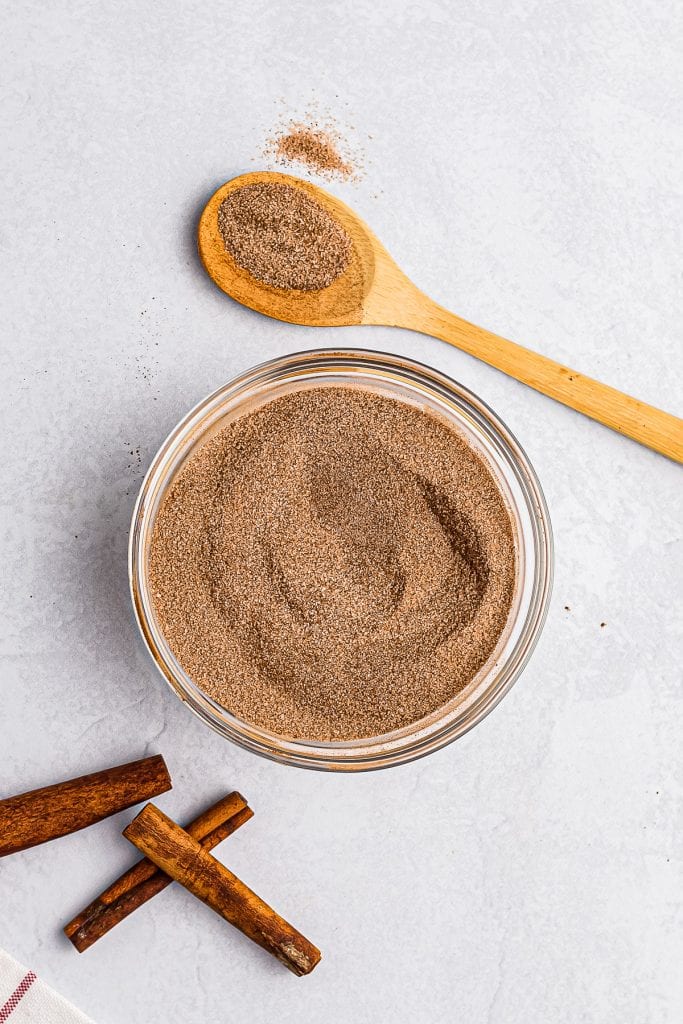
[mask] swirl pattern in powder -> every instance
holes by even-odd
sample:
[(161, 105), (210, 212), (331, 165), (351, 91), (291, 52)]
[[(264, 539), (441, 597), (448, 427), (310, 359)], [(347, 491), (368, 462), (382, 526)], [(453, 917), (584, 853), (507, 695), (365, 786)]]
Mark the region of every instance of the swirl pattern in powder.
[(314, 740), (337, 740), (375, 736), (412, 723), (446, 703), (468, 683), (492, 654), (508, 618), (515, 582), (515, 548), (509, 511), (497, 484), (483, 460), (450, 425), (419, 407), (358, 388), (334, 386), (293, 392), (233, 421), (192, 456), (173, 484), (157, 516), (150, 555), (150, 577), (156, 613), (165, 636), (183, 668), (200, 687), (236, 716), (280, 734)]

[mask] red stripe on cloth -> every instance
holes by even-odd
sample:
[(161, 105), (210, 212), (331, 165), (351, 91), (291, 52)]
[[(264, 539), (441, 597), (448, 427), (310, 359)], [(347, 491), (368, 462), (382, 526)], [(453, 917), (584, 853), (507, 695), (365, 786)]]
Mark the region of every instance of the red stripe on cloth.
[(16, 1008), (23, 997), (37, 979), (36, 975), (32, 972), (28, 972), (5, 1004), (0, 1009), (0, 1024), (4, 1024)]

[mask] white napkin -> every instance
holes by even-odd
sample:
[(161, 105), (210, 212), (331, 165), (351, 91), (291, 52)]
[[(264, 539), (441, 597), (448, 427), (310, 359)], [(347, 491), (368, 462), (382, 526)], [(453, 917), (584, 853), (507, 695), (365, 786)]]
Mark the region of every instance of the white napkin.
[(55, 992), (0, 948), (0, 1024), (81, 1024), (93, 1024), (93, 1022)]

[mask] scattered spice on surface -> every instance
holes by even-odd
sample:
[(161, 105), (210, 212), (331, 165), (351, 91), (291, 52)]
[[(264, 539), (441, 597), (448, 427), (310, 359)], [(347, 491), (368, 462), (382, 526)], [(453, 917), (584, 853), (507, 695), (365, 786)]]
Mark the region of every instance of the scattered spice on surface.
[(360, 175), (359, 167), (345, 152), (348, 148), (343, 139), (340, 131), (331, 121), (322, 125), (318, 121), (306, 122), (290, 121), (269, 139), (264, 152), (265, 156), (271, 158), (279, 165), (299, 164), (324, 178), (344, 180), (357, 179)]
[(346, 270), (350, 262), (352, 249), (350, 238), (342, 226), (319, 204), (307, 196), (301, 189), (274, 182), (264, 182), (245, 186), (230, 192), (222, 202), (218, 211), (218, 224), (226, 249), (239, 266), (263, 283), (282, 289), (312, 291), (327, 288)]
[(419, 407), (358, 387), (338, 385), (297, 390), (235, 419), (200, 447), (175, 478), (157, 514), (150, 552), (150, 584), (158, 623), (181, 666), (199, 687), (237, 717), (281, 735), (312, 740), (342, 740), (379, 735), (414, 722), (443, 706), (467, 685), (490, 657), (505, 627), (515, 585), (516, 555), (509, 509), (488, 467), (464, 437), (445, 421)]
[(336, 175), (342, 178), (349, 178), (353, 173), (353, 166), (342, 158), (337, 148), (337, 144), (328, 131), (299, 125), (291, 127), (290, 131), (276, 139), (275, 154), (284, 162), (298, 162), (321, 174)]

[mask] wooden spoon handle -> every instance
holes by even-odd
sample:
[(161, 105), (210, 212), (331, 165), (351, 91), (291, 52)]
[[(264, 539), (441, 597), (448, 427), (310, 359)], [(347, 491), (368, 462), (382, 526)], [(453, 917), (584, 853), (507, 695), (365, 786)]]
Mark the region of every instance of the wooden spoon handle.
[(676, 461), (683, 462), (683, 420), (566, 367), (555, 361), (474, 325), (439, 306), (426, 296), (419, 293), (406, 303), (395, 325), (407, 327), (443, 340), (493, 366), (538, 391)]

